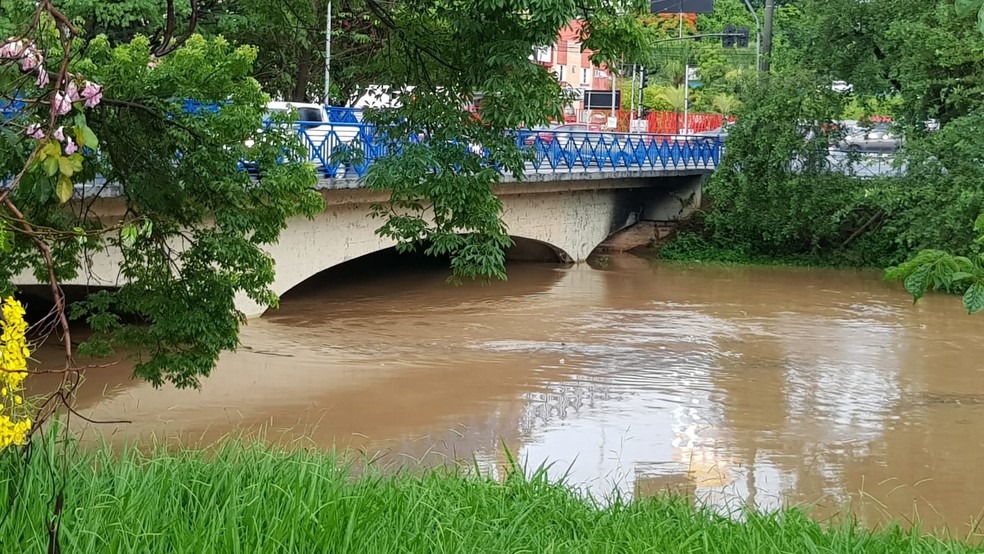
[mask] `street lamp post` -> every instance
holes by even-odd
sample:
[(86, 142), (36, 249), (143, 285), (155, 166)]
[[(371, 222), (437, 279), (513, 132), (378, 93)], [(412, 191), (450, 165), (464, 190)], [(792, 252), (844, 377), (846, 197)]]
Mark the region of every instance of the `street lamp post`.
[(326, 54), (324, 84), (324, 100), (325, 106), (330, 106), (330, 76), (331, 54), (332, 15), (332, 1), (328, 0), (327, 5), (326, 41), (325, 44)]

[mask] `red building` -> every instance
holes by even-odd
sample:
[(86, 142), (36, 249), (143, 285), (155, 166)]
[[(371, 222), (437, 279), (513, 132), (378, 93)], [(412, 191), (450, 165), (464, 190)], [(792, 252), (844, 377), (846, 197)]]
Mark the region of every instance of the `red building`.
[[(569, 25), (560, 31), (556, 42), (550, 46), (538, 48), (533, 57), (535, 62), (551, 69), (563, 86), (579, 91), (579, 96), (588, 90), (612, 90), (612, 77), (605, 65), (595, 66), (589, 58), (593, 52), (589, 50), (582, 51), (580, 38), (582, 27), (582, 21), (572, 20)], [(567, 111), (566, 120), (587, 122), (587, 114), (583, 112), (583, 103), (579, 100)]]

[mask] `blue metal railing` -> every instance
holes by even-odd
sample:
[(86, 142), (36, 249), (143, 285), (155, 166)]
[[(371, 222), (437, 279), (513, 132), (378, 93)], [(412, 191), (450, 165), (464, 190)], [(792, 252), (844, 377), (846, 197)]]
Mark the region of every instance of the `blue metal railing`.
[[(518, 130), (511, 133), (518, 146), (526, 150), (529, 157), (524, 170), (528, 173), (564, 173), (633, 170), (660, 170), (715, 169), (721, 158), (723, 144), (718, 137), (680, 136), (597, 132), (541, 131)], [(373, 126), (360, 123), (327, 124), (320, 122), (298, 122), (296, 127), (308, 154), (308, 158), (317, 168), (321, 177), (330, 179), (363, 177), (374, 160), (390, 154), (398, 154), (401, 147), (397, 141), (389, 140)], [(483, 153), (481, 145), (467, 145), (472, 152)], [(424, 139), (418, 136), (409, 136), (406, 142), (419, 142)]]
[(328, 121), (334, 123), (340, 123), (357, 124), (362, 123), (362, 109), (356, 108), (334, 107), (325, 107), (325, 110), (328, 117)]
[[(582, 173), (627, 170), (708, 170), (716, 168), (721, 158), (723, 145), (717, 137), (685, 137), (664, 135), (542, 130), (518, 130), (510, 133), (516, 144), (527, 152), (528, 158), (524, 171), (528, 174), (557, 173)], [(363, 177), (374, 160), (393, 154), (397, 156), (406, 142), (417, 143), (427, 141), (422, 135), (412, 135), (401, 142), (389, 139), (380, 129), (361, 121), (361, 109), (326, 107), (329, 123), (300, 121), (293, 124), (307, 151), (307, 159), (315, 165), (320, 177), (327, 179), (353, 179)], [(185, 100), (181, 107), (188, 113), (216, 112), (220, 107)], [(6, 118), (15, 116), (22, 106), (18, 103), (0, 105), (0, 115)], [(487, 155), (482, 145), (467, 145), (472, 152)], [(257, 169), (254, 163), (243, 161), (240, 167), (252, 171)]]
[(531, 166), (537, 172), (566, 172), (630, 170), (715, 169), (720, 160), (723, 145), (718, 137), (680, 136), (593, 132), (519, 131), (516, 135), (518, 145), (526, 147), (533, 155)]

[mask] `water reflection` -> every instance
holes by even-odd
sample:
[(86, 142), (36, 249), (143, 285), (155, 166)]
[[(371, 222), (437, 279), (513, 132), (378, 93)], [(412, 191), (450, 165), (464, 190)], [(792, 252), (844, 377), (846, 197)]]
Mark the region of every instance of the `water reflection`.
[(125, 367), (92, 374), (80, 400), (89, 415), (113, 419), (129, 417), (134, 424), (102, 431), (139, 437), (168, 432), (187, 442), (212, 439), (230, 431), (266, 427), (326, 445), (349, 446), (383, 454), (385, 460), (436, 463), (455, 458), (474, 459), (489, 469), (504, 464), (503, 443), (530, 465), (551, 464), (551, 472), (602, 496), (615, 490), (641, 495), (671, 489), (728, 510), (746, 503), (769, 509), (789, 504), (814, 505), (820, 518), (851, 510), (871, 524), (918, 513), (928, 528), (945, 524), (957, 532), (984, 508), (975, 460), (984, 452), (984, 385), (979, 364), (984, 347), (979, 341), (984, 319), (960, 317), (959, 299), (935, 296), (914, 307), (897, 286), (881, 282), (876, 272), (654, 265), (632, 257), (613, 257), (605, 270), (538, 265), (515, 265), (507, 283), (448, 287), (443, 268), (386, 266), (314, 282), (286, 298), (281, 309), (245, 328), (242, 351), (226, 356), (200, 391), (156, 390), (128, 379)]

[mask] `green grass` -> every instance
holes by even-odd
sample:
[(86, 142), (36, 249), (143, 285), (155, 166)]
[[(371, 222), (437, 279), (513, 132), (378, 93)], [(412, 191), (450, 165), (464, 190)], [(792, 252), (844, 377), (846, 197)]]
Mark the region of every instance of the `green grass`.
[[(208, 453), (184, 450), (143, 454), (131, 449), (114, 455), (107, 447), (70, 455), (60, 540), (62, 552), (97, 553), (276, 553), (414, 552), (425, 553), (618, 553), (635, 552), (670, 553), (845, 552), (860, 553), (971, 552), (971, 547), (930, 537), (918, 537), (895, 528), (873, 533), (853, 526), (823, 527), (795, 509), (768, 515), (747, 514), (742, 523), (691, 507), (684, 499), (669, 497), (633, 502), (613, 501), (604, 507), (535, 472), (529, 479), (516, 472), (503, 483), (446, 469), (384, 474), (380, 471), (348, 472), (337, 455), (316, 451), (283, 451), (231, 442)], [(51, 452), (41, 445), (27, 461), (9, 452), (0, 456), (0, 515), (12, 508), (0, 525), (0, 552), (46, 552), (52, 487)], [(10, 495), (15, 486), (20, 492), (14, 501)]]

